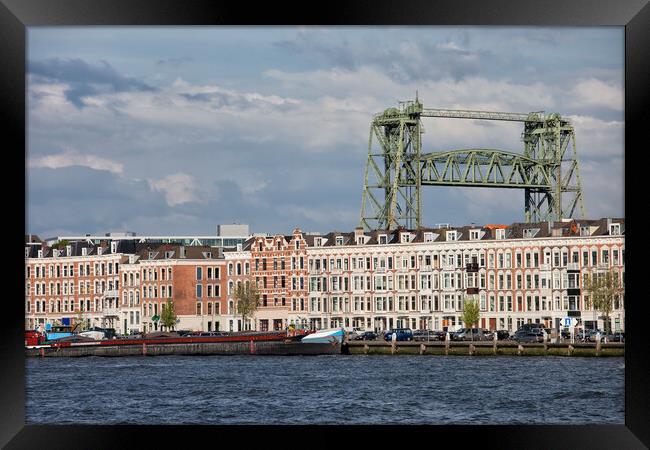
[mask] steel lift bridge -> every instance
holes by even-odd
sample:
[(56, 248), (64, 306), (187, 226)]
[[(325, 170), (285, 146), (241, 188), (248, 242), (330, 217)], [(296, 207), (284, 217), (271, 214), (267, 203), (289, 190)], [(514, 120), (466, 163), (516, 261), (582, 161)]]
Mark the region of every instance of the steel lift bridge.
[[(575, 217), (577, 207), (581, 218), (585, 216), (575, 140), (574, 129), (568, 120), (555, 113), (533, 112), (529, 114), (423, 108), (416, 95), (416, 101), (400, 102), (398, 108), (390, 108), (375, 116), (370, 126), (369, 149), (365, 172), (360, 225), (366, 230), (406, 228), (413, 229), (421, 227), (421, 186), (457, 186), (520, 189), (524, 191), (524, 222), (535, 222)], [(421, 117), (473, 119), (524, 122), (522, 137), (525, 151), (521, 154), (494, 149), (475, 148), (422, 153), (422, 132)]]

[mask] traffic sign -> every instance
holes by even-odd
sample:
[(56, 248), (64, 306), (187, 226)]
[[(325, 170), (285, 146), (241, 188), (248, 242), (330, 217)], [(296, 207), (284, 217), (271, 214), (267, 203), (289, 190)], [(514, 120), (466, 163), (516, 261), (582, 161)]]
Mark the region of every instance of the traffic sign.
[(568, 328), (575, 327), (577, 324), (578, 320), (574, 317), (564, 317), (562, 320), (561, 325)]

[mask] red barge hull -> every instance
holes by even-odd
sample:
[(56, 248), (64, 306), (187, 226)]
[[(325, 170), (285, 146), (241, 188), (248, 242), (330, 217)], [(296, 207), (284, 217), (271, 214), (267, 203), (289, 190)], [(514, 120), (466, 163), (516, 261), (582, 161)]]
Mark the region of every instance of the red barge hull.
[(276, 355), (306, 355), (341, 354), (341, 344), (304, 343), (299, 340), (303, 336), (289, 337), (283, 332), (277, 333), (205, 337), (170, 337), (158, 338), (118, 339), (95, 341), (71, 342), (58, 342), (45, 345), (26, 347), (26, 356), (41, 357), (110, 356), (147, 356), (170, 355), (232, 355), (241, 354)]

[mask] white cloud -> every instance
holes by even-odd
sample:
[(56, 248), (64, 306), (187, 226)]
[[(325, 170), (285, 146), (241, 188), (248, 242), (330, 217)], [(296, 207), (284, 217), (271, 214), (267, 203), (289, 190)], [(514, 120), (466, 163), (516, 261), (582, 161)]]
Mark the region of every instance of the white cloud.
[(596, 107), (602, 107), (618, 111), (623, 111), (624, 107), (624, 97), (622, 87), (613, 84), (609, 84), (594, 78), (579, 81), (571, 91), (571, 99), (568, 106), (581, 108)]
[(196, 182), (192, 176), (185, 173), (179, 172), (157, 180), (148, 180), (149, 187), (152, 191), (163, 192), (167, 203), (170, 207), (186, 203), (198, 201), (201, 199), (201, 194)]
[(99, 156), (86, 154), (82, 154), (74, 150), (67, 150), (62, 153), (30, 158), (28, 162), (28, 166), (34, 168), (43, 168), (56, 169), (74, 166), (81, 166), (90, 168), (94, 170), (107, 171), (119, 175), (123, 173), (123, 165), (121, 164)]

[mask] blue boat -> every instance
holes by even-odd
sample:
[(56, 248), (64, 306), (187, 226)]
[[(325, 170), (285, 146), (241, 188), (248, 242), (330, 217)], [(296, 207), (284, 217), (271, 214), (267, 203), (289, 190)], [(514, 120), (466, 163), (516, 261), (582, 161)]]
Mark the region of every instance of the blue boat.
[(318, 331), (314, 333), (309, 334), (301, 339), (301, 342), (306, 343), (336, 343), (340, 344), (343, 340), (345, 335), (345, 330), (342, 328), (336, 328), (332, 329), (327, 329)]
[(67, 325), (56, 325), (51, 327), (51, 329), (45, 332), (46, 338), (47, 341), (51, 341), (59, 339), (66, 337), (74, 336), (74, 327)]

